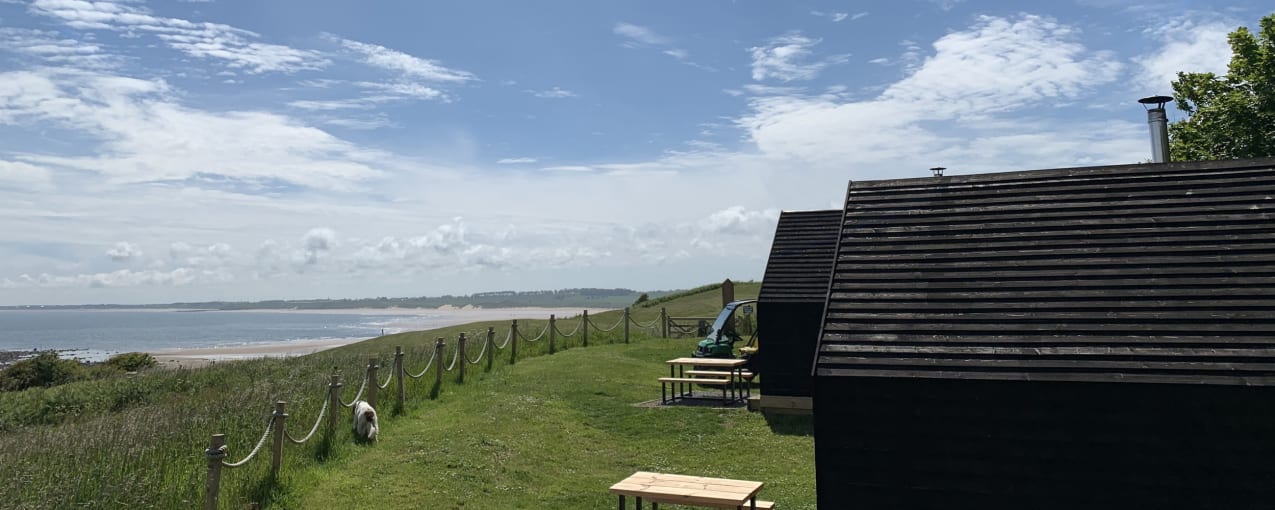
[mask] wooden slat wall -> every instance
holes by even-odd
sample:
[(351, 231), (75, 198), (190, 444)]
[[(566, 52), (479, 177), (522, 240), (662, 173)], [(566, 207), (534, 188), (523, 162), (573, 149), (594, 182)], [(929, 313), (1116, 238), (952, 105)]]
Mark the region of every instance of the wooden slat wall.
[(1275, 452), (1275, 388), (1197, 385), (1166, 387), (1143, 384), (967, 381), (861, 378), (818, 378), (815, 397), (817, 402), (835, 402), (836, 406), (819, 406), (815, 415), (817, 475), (820, 508), (920, 508), (1035, 509), (1113, 508), (1268, 509), (1275, 496), (1275, 469), (1269, 460)]
[(827, 296), (829, 278), (831, 274), (842, 218), (842, 210), (826, 210), (822, 211), (784, 211), (779, 218), (773, 243), (759, 295), (759, 302), (798, 302), (823, 304)]
[(1087, 168), (851, 183), (848, 195), (826, 314), (823, 319), (816, 371), (818, 375), (976, 379), (1110, 381), (1275, 385), (1275, 158), (1239, 161)]
[(843, 214), (841, 210), (785, 212), (780, 216), (759, 295), (759, 335), (762, 347), (755, 361), (757, 370), (764, 375), (761, 379), (761, 393), (774, 396), (810, 396), (812, 391), (811, 367), (813, 362)]

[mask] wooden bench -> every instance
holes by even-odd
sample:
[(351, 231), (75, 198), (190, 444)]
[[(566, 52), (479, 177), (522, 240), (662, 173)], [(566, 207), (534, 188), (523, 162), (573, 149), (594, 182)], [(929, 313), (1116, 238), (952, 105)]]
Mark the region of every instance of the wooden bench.
[(722, 390), (722, 395), (723, 401), (727, 401), (727, 390), (732, 382), (729, 377), (724, 379), (714, 378), (684, 377), (662, 377), (658, 379), (661, 383), (661, 403), (668, 403), (674, 400), (680, 395), (684, 395), (679, 386), (684, 385), (690, 386), (693, 393), (693, 385), (698, 384), (714, 386), (720, 386)]
[[(773, 510), (775, 507), (775, 502), (758, 500), (755, 503), (755, 508), (758, 510)], [(736, 510), (749, 510), (744, 506), (739, 506)]]

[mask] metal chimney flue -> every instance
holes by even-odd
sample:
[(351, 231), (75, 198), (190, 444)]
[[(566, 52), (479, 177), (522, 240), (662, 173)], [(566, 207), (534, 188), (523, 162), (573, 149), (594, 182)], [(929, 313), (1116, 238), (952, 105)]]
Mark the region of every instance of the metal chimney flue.
[(1140, 99), (1138, 102), (1143, 105), (1147, 112), (1151, 141), (1153, 163), (1166, 163), (1170, 161), (1168, 129), (1167, 117), (1164, 105), (1174, 99), (1172, 97), (1164, 96), (1153, 96)]

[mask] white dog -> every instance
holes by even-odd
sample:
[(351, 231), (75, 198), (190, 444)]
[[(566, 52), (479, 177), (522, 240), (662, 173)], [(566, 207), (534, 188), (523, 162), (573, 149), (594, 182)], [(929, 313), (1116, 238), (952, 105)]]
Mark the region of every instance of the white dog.
[(355, 402), (353, 406), (354, 418), (354, 432), (357, 437), (370, 441), (376, 441), (378, 432), (378, 423), (375, 409), (368, 402), (359, 400)]

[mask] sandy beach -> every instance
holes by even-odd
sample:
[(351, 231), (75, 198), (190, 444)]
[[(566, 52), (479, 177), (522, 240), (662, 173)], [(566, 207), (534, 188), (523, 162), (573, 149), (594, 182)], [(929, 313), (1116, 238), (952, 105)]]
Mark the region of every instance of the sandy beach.
[[(546, 319), (552, 314), (562, 317), (570, 317), (578, 314), (583, 310), (578, 308), (544, 308), (530, 307), (489, 309), (470, 307), (445, 307), (436, 308), (382, 308), (311, 310), (235, 310), (265, 313), (316, 313), (421, 316), (419, 322), (409, 318), (399, 320), (395, 324), (394, 332), (439, 328), (474, 322), (522, 319)], [(199, 348), (168, 349), (150, 352), (163, 366), (173, 368), (196, 368), (220, 361), (272, 357), (300, 356), (362, 341), (368, 338), (308, 340)], [(600, 313), (610, 309), (598, 309), (590, 311)], [(439, 314), (448, 315), (443, 320), (438, 319)]]

